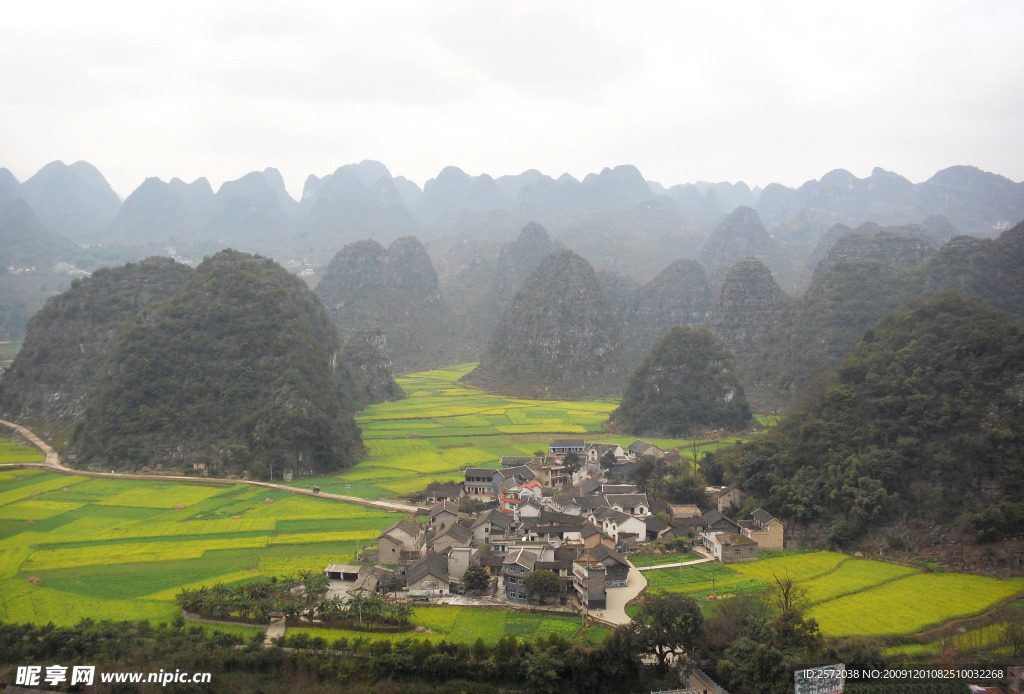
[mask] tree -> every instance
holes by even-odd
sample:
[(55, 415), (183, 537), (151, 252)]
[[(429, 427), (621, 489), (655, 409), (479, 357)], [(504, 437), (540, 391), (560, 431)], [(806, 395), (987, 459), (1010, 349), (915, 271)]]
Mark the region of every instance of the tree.
[(467, 568), (463, 576), (463, 582), (467, 591), (481, 593), (487, 591), (490, 585), (490, 578), (486, 569), (479, 565), (473, 564)]
[(680, 504), (692, 504), (705, 509), (709, 504), (709, 499), (705, 489), (705, 485), (698, 477), (685, 473), (667, 481), (664, 487), (665, 500), (671, 503)]
[(639, 653), (656, 656), (660, 671), (665, 671), (669, 654), (675, 654), (677, 662), (685, 673), (689, 672), (703, 648), (706, 640), (703, 615), (699, 604), (691, 597), (675, 593), (664, 593), (647, 596), (644, 600), (637, 614)]
[(562, 463), (567, 473), (571, 475), (575, 474), (581, 467), (583, 461), (577, 453), (573, 452), (570, 452), (564, 456)]
[(612, 450), (608, 450), (601, 456), (600, 461), (600, 465), (601, 469), (606, 470), (611, 468), (617, 463), (617, 459)]
[(1012, 649), (1013, 657), (1016, 658), (1019, 652), (1024, 649), (1024, 623), (1022, 623), (1019, 616), (1014, 620), (1006, 623), (1003, 629), (1003, 641)]
[(783, 612), (798, 609), (805, 600), (807, 591), (790, 577), (787, 570), (782, 578), (772, 572), (774, 585), (772, 585), (766, 595), (769, 602), (778, 609)]
[(561, 590), (562, 585), (561, 578), (551, 570), (539, 570), (531, 573), (526, 576), (525, 581), (527, 592), (530, 597), (537, 597), (543, 605), (545, 597), (558, 594)]
[(486, 504), (482, 501), (469, 496), (463, 496), (459, 501), (458, 508), (459, 512), (470, 515), (475, 515), (484, 510)]

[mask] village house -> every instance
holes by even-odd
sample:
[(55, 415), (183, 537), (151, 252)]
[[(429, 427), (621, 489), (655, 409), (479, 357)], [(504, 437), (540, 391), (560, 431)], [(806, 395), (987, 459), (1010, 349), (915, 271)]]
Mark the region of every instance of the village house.
[(480, 563), (480, 551), (472, 547), (452, 547), (448, 552), (448, 572), (450, 581), (460, 583), (467, 569), (471, 565)]
[(430, 527), (439, 530), (449, 527), (458, 522), (458, 505), (450, 501), (443, 501), (434, 505), (429, 509)]
[(496, 509), (490, 509), (477, 518), (470, 527), (474, 535), (474, 546), (485, 545), (491, 548), (492, 552), (497, 551), (494, 545), (503, 545), (506, 538), (515, 522), (512, 517)]
[(570, 453), (576, 453), (582, 460), (585, 455), (585, 445), (583, 439), (559, 439), (551, 442), (549, 446), (549, 454), (559, 459)]
[(646, 494), (626, 493), (628, 494), (605, 494), (604, 497), (607, 505), (610, 507), (633, 516), (641, 517), (650, 515), (649, 503)]
[(725, 486), (710, 486), (705, 488), (705, 491), (708, 495), (710, 501), (717, 506), (718, 511), (722, 512), (731, 507), (740, 508), (742, 501), (742, 493), (735, 484)]
[(462, 495), (464, 486), (460, 483), (448, 483), (432, 482), (427, 485), (425, 494), (428, 503), (433, 504), (444, 501), (452, 501), (457, 502)]
[(520, 548), (508, 552), (504, 560), (502, 570), (506, 599), (515, 603), (527, 603), (528, 595), (525, 579), (526, 575), (536, 570), (537, 553), (524, 548)]
[(701, 536), (703, 546), (709, 550), (715, 558), (725, 564), (743, 561), (755, 561), (758, 557), (758, 543), (745, 535), (714, 531), (705, 531)]
[(500, 510), (514, 516), (519, 505), (532, 498), (540, 500), (543, 494), (543, 486), (535, 479), (521, 484), (516, 484), (511, 480), (506, 480), (507, 487), (499, 487), (498, 500)]
[(384, 530), (378, 537), (378, 559), (379, 563), (396, 565), (409, 558), (418, 554), (422, 541), (423, 534), (419, 527), (406, 520), (401, 520)]
[(700, 509), (697, 505), (673, 505), (669, 504), (668, 509), (670, 519), (674, 522), (686, 519), (699, 517), (702, 513)]
[(713, 509), (702, 514), (703, 525), (706, 530), (710, 532), (712, 531), (725, 532), (733, 534), (741, 534), (741, 530), (739, 524), (726, 516), (718, 510)]
[(644, 521), (623, 512), (607, 507), (603, 507), (591, 513), (589, 517), (591, 522), (599, 525), (604, 533), (615, 540), (616, 545), (620, 544), (626, 535), (646, 540), (647, 528)]
[(638, 492), (638, 487), (634, 484), (608, 484), (606, 483), (601, 485), (600, 490), (600, 494), (606, 495), (613, 494), (634, 494)]
[(518, 467), (525, 467), (536, 459), (530, 456), (502, 456), (501, 461), (501, 469), (504, 469)]
[(638, 457), (647, 455), (662, 458), (666, 457), (665, 451), (650, 443), (642, 440), (637, 440), (630, 444), (627, 450), (627, 457), (631, 460), (635, 461)]
[(585, 552), (591, 557), (602, 564), (605, 568), (605, 575), (606, 585), (610, 587), (626, 586), (630, 567), (628, 561), (616, 550), (603, 545), (599, 545)]
[(751, 515), (751, 520), (741, 522), (742, 534), (756, 541), (760, 548), (766, 550), (780, 550), (784, 548), (784, 524), (762, 508), (758, 508)]
[(587, 552), (576, 559), (573, 563), (573, 583), (579, 604), (590, 609), (605, 609), (607, 605), (607, 594), (605, 572), (605, 566)]
[(599, 465), (602, 458), (610, 451), (617, 460), (625, 461), (626, 457), (626, 453), (620, 444), (600, 443), (591, 443), (587, 449), (587, 463), (594, 465)]
[(537, 459), (528, 466), (534, 473), (543, 486), (547, 488), (558, 489), (571, 486), (573, 477), (559, 459), (551, 457), (547, 457), (543, 459)]
[(465, 495), (475, 499), (487, 501), (493, 500), (495, 489), (493, 479), (495, 470), (488, 468), (475, 468), (469, 467), (464, 470), (464, 479), (463, 486)]
[(514, 516), (517, 521), (521, 521), (530, 519), (534, 519), (540, 516), (544, 509), (541, 501), (531, 495), (529, 499), (519, 504), (515, 509)]
[(431, 551), (407, 568), (405, 575), (407, 586), (410, 592), (417, 591), (424, 591), (434, 595), (444, 595), (450, 593), (450, 577), (448, 571), (448, 558), (444, 555)]
[(454, 547), (472, 547), (475, 534), (469, 529), (457, 523), (455, 523), (440, 532), (426, 545), (432, 550), (439, 553), (443, 553)]

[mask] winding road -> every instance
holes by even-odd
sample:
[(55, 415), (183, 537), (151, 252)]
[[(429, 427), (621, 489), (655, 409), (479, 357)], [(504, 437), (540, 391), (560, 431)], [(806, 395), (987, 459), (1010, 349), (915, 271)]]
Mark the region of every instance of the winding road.
[(28, 428), (15, 423), (0, 419), (0, 424), (16, 430), (45, 454), (45, 463), (19, 463), (0, 465), (0, 467), (35, 468), (45, 469), (62, 474), (93, 477), (135, 480), (162, 480), (194, 483), (235, 485), (240, 484), (279, 490), (291, 493), (355, 504), (390, 511), (413, 514), (429, 512), (427, 508), (409, 504), (391, 501), (373, 500), (324, 492), (315, 492), (311, 490), (274, 483), (248, 480), (217, 478), (200, 478), (181, 475), (110, 473), (82, 470), (67, 467), (61, 462), (59, 454), (49, 445)]

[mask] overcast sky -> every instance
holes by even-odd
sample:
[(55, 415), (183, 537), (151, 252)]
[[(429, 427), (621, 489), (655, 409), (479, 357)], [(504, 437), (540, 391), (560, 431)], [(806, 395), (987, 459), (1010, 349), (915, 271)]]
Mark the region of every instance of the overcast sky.
[(297, 198), (307, 174), (326, 175), (341, 165), (372, 158), (421, 185), (447, 165), (496, 176), (535, 168), (555, 177), (566, 172), (578, 177), (626, 162), (665, 185), (701, 180), (796, 185), (840, 167), (864, 178), (876, 165), (918, 182), (951, 165), (968, 164), (1024, 181), (1024, 2), (1013, 0), (843, 2), (800, 1), (654, 2), (431, 0), (369, 3), (288, 1), (63, 2), (37, 1), (6, 4), (0, 28), (0, 163), (23, 181), (48, 162), (86, 160), (98, 167), (122, 197), (148, 177), (208, 178), (214, 187), (253, 170), (276, 166)]

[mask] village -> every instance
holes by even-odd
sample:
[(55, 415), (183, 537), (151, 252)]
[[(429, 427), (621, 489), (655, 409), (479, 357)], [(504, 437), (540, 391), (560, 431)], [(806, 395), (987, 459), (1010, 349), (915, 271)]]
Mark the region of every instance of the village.
[(429, 522), (421, 525), (402, 519), (381, 532), (374, 547), (363, 550), (356, 565), (331, 564), (324, 570), (336, 593), (393, 593), (409, 601), (458, 601), (462, 604), (498, 604), (514, 608), (545, 603), (548, 598), (557, 609), (586, 611), (598, 616), (615, 604), (615, 616), (625, 621), (624, 605), (647, 585), (628, 557), (656, 544), (673, 552), (691, 551), (699, 557), (691, 563), (757, 561), (759, 550), (779, 550), (784, 548), (785, 530), (783, 523), (761, 508), (753, 511), (748, 519), (734, 520), (741, 503), (741, 491), (733, 485), (706, 488), (711, 506), (664, 504), (665, 508), (652, 508), (648, 495), (629, 482), (633, 468), (644, 456), (679, 464), (679, 455), (638, 439), (626, 448), (614, 443), (587, 443), (582, 439), (552, 440), (545, 455), (502, 457), (500, 469), (467, 467), (462, 483), (430, 483), (422, 496), (429, 507)]

